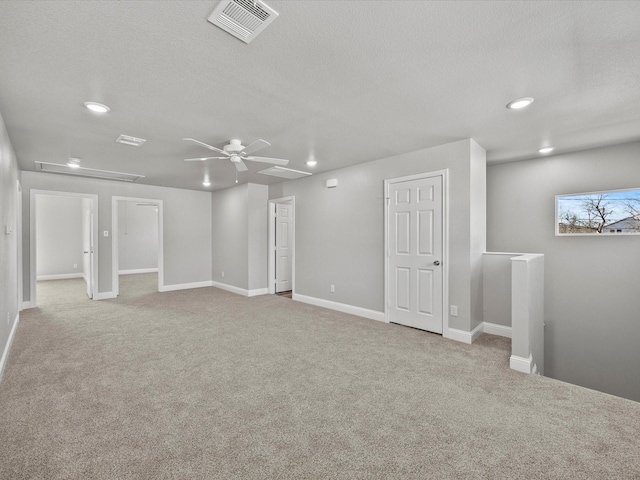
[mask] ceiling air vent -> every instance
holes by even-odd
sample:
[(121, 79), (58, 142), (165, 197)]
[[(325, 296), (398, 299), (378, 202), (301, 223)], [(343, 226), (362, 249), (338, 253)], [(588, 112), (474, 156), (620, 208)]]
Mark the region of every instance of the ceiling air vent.
[(116, 140), (117, 143), (120, 143), (133, 146), (138, 147), (145, 143), (146, 141), (147, 140), (135, 137), (122, 134)]
[(111, 180), (115, 180), (129, 182), (134, 182), (144, 177), (144, 175), (133, 174), (120, 172), (107, 171), (82, 167), (70, 168), (67, 165), (36, 161), (36, 170), (51, 173), (70, 175)]
[(304, 177), (312, 175), (311, 173), (307, 172), (290, 169), (278, 166), (275, 166), (256, 172), (260, 174), (274, 176), (289, 179), (295, 179)]
[(223, 0), (214, 10), (207, 20), (248, 44), (270, 23), (277, 18), (278, 13), (259, 0)]

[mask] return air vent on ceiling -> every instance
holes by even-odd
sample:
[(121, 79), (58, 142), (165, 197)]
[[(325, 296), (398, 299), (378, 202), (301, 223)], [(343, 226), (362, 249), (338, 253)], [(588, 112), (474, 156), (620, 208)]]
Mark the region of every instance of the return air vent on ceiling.
[(256, 172), (260, 174), (274, 176), (283, 178), (292, 179), (302, 178), (303, 177), (312, 175), (311, 173), (307, 172), (290, 169), (278, 166), (275, 166)]
[(136, 181), (144, 177), (144, 175), (133, 174), (101, 170), (82, 167), (71, 168), (66, 165), (35, 161), (36, 169), (44, 172), (78, 176), (94, 178), (132, 182)]
[(214, 10), (207, 20), (248, 44), (277, 17), (278, 13), (262, 2), (258, 0), (223, 0)]

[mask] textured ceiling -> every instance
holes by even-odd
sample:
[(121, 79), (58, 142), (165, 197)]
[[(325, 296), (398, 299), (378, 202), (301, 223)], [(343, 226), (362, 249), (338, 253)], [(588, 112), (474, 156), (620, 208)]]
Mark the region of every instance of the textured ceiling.
[[(200, 189), (204, 173), (210, 173), (213, 190), (234, 185), (235, 169), (227, 160), (184, 163), (183, 158), (206, 156), (210, 151), (180, 139), (190, 137), (219, 146), (236, 137), (246, 144), (261, 137), (273, 145), (257, 154), (290, 159), (290, 169), (321, 172), (470, 137), (486, 148), (489, 162), (515, 161), (537, 156), (537, 148), (550, 143), (559, 153), (640, 139), (640, 2), (587, 2), (317, 1), (267, 1), (281, 15), (250, 44), (246, 44), (206, 21), (219, 1), (0, 1), (0, 109), (22, 170), (34, 170), (36, 160), (64, 164), (69, 156), (83, 158), (82, 166), (146, 175), (140, 183)], [(239, 174), (240, 182), (274, 183), (282, 180), (254, 173), (266, 166), (248, 162), (249, 172)], [(506, 110), (507, 102), (525, 95), (536, 98), (532, 106), (522, 111)], [(148, 139), (139, 149), (114, 143), (120, 133)], [(91, 114), (82, 105), (90, 99), (112, 107), (107, 115)], [(319, 161), (314, 171), (304, 164), (311, 155)]]

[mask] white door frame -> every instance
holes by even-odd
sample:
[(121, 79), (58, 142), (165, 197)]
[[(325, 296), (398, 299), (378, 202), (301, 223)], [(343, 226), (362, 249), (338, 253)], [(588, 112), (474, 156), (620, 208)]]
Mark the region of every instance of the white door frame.
[(23, 288), (23, 267), (22, 242), (23, 238), (22, 217), (23, 210), (22, 187), (20, 180), (17, 180), (16, 226), (17, 238), (17, 275), (18, 281), (17, 296), (18, 294), (17, 302), (18, 312), (22, 311), (25, 307)]
[(158, 291), (164, 291), (163, 230), (163, 201), (156, 199), (149, 199), (132, 197), (112, 196), (112, 292), (116, 298), (119, 294), (119, 278), (118, 274), (119, 268), (118, 241), (119, 234), (118, 221), (118, 201), (132, 201), (156, 205), (158, 209), (158, 280)]
[(276, 204), (281, 203), (289, 203), (292, 207), (292, 258), (291, 262), (292, 268), (292, 294), (295, 295), (295, 271), (296, 273), (295, 262), (296, 253), (295, 244), (295, 196), (288, 196), (270, 200), (269, 199), (268, 243), (268, 294), (275, 294), (275, 279), (276, 273), (275, 268), (276, 234), (275, 230), (276, 214)]
[(385, 322), (390, 324), (389, 315), (389, 234), (390, 234), (388, 222), (390, 198), (389, 195), (389, 185), (397, 183), (435, 177), (442, 177), (442, 237), (443, 278), (442, 293), (443, 337), (447, 337), (449, 328), (448, 294), (449, 282), (449, 201), (448, 194), (449, 190), (448, 169), (445, 169), (384, 180), (384, 266), (384, 292)]
[(25, 308), (35, 308), (37, 304), (36, 279), (36, 267), (37, 263), (36, 252), (36, 240), (37, 236), (36, 227), (36, 196), (40, 195), (85, 198), (91, 200), (91, 210), (94, 215), (93, 233), (95, 238), (93, 253), (90, 254), (91, 258), (92, 275), (90, 280), (92, 284), (93, 300), (98, 299), (98, 247), (98, 195), (69, 192), (53, 191), (32, 189), (30, 192), (30, 289), (30, 301), (25, 303)]

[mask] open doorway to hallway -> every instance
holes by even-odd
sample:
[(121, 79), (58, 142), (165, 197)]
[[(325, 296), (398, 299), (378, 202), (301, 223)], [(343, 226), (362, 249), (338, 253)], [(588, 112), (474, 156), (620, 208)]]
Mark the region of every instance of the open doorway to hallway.
[[(76, 298), (83, 300), (95, 298), (98, 273), (97, 256), (97, 195), (38, 190), (32, 190), (30, 195), (31, 221), (30, 245), (31, 292), (30, 307), (38, 306), (38, 290), (49, 281), (56, 281), (58, 286), (64, 284), (66, 289), (75, 289)], [(46, 288), (42, 291), (48, 292)]]
[(131, 293), (140, 294), (145, 288), (149, 293), (161, 290), (163, 283), (163, 231), (162, 226), (163, 204), (161, 200), (123, 197), (112, 197), (112, 283), (113, 293), (117, 296)]

